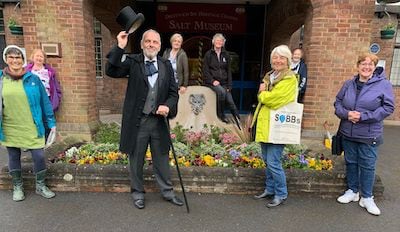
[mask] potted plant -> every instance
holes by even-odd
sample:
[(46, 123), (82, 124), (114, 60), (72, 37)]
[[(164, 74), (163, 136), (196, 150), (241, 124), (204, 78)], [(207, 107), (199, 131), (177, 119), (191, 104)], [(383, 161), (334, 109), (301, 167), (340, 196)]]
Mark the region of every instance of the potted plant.
[(380, 32), (382, 40), (383, 39), (390, 39), (394, 38), (395, 32), (395, 27), (394, 23), (393, 23), (389, 22), (391, 23), (386, 24), (381, 30)]
[(399, 2), (399, 0), (377, 0), (378, 3), (388, 4), (395, 3)]
[(15, 18), (14, 17), (10, 17), (8, 21), (8, 26), (11, 32), (11, 34), (20, 35), (24, 34), (23, 33), (23, 29), (21, 25), (19, 25), (19, 24)]

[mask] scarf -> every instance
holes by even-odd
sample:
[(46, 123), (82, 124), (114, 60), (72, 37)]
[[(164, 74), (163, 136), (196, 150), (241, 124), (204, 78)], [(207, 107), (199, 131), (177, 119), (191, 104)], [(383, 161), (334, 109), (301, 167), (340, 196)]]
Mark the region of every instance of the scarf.
[(18, 74), (10, 70), (9, 67), (5, 67), (7, 68), (3, 68), (5, 69), (3, 70), (6, 75), (10, 77), (14, 80), (18, 80), (23, 78), (22, 77), (28, 72), (24, 69), (21, 70), (23, 70), (22, 73), (20, 73)]
[(276, 84), (280, 81), (286, 76), (287, 76), (294, 72), (289, 69), (283, 71), (281, 71), (276, 78), (275, 77), (273, 82), (271, 82), (270, 77), (270, 75), (275, 71), (273, 70), (272, 70), (267, 73), (266, 74), (263, 79), (264, 84), (265, 83), (267, 92), (268, 91), (271, 91)]

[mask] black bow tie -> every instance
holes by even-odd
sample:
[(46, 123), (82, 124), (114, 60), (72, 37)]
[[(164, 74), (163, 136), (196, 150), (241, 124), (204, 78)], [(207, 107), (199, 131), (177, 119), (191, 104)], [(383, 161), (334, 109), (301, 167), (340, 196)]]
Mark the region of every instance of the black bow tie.
[(147, 76), (151, 76), (156, 73), (158, 72), (158, 71), (155, 66), (154, 63), (156, 61), (146, 61), (145, 64), (145, 75)]

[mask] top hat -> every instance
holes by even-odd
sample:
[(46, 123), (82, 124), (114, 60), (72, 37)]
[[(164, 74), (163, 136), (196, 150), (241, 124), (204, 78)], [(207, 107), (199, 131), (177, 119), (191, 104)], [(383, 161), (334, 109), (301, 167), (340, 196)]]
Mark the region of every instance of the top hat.
[(140, 27), (140, 26), (144, 21), (144, 15), (140, 13), (136, 14), (130, 6), (125, 6), (119, 13), (116, 19), (117, 23), (123, 27), (128, 34), (133, 33), (136, 29)]

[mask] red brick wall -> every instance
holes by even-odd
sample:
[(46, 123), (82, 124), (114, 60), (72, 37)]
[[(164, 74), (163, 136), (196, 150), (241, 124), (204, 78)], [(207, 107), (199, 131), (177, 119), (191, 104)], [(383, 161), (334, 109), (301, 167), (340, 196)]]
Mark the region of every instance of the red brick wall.
[(103, 25), (102, 28), (103, 55), (103, 61), (104, 73), (103, 78), (98, 78), (96, 82), (97, 86), (97, 104), (100, 110), (105, 111), (109, 113), (116, 114), (122, 113), (122, 108), (125, 97), (126, 88), (127, 82), (127, 78), (119, 78), (117, 79), (111, 78), (105, 75), (105, 65), (107, 61), (106, 56), (110, 50), (116, 43), (116, 35), (112, 35), (108, 29)]
[(15, 4), (5, 4), (3, 10), (3, 14), (5, 26), (5, 32), (6, 44), (9, 45), (16, 45), (23, 48), (24, 46), (24, 36), (22, 35), (12, 35), (9, 28), (8, 27), (8, 21), (10, 17), (13, 17), (19, 24), (23, 26), (24, 22), (22, 19), (21, 9), (17, 7), (18, 8), (15, 8)]
[(308, 85), (305, 97), (304, 120), (304, 135), (314, 136), (319, 135), (323, 132), (323, 126), (324, 120), (337, 125), (339, 121), (334, 114), (333, 102), (337, 93), (344, 82), (355, 74), (356, 68), (355, 64), (359, 53), (368, 51), (371, 40), (371, 34), (373, 31), (371, 25), (374, 15), (374, 1), (368, 0), (343, 0), (339, 1), (325, 0), (312, 0), (313, 7), (313, 11), (309, 13), (305, 23), (304, 47), (308, 66)]
[(38, 1), (29, 0), (22, 2), (22, 14), (24, 21), (24, 38), (25, 46), (29, 54), (35, 48), (39, 47), (41, 42), (52, 42), (61, 43), (62, 57), (52, 57), (47, 60), (58, 71), (58, 78), (61, 83), (63, 91), (63, 97), (61, 107), (57, 114), (58, 128), (61, 132), (63, 136), (78, 134), (88, 138), (94, 125), (98, 122), (98, 112), (96, 104), (96, 92), (95, 72), (94, 57), (93, 12), (92, 1), (77, 0), (71, 1), (67, 0), (53, 1)]
[[(379, 53), (377, 54), (380, 59), (386, 61), (386, 66), (385, 68), (387, 76), (390, 80), (391, 65), (393, 60), (393, 54), (395, 42), (395, 38), (391, 39), (381, 39), (380, 35), (380, 31), (383, 26), (392, 21), (396, 25), (398, 25), (398, 21), (397, 16), (392, 14), (390, 18), (386, 15), (382, 18), (375, 17), (372, 22), (371, 43), (375, 43), (379, 44), (381, 49)], [(395, 111), (387, 120), (393, 120), (400, 121), (400, 86), (393, 86), (394, 92), (396, 98), (396, 106)]]
[[(387, 69), (389, 74), (393, 48), (393, 40), (380, 40), (378, 27), (385, 21), (374, 17), (374, 1), (368, 0), (300, 0), (293, 2), (288, 0), (274, 1), (268, 6), (266, 40), (267, 45), (265, 53), (268, 57), (271, 48), (275, 45), (283, 43), (289, 43), (291, 35), (304, 23), (305, 27), (304, 42), (303, 46), (309, 70), (309, 85), (305, 96), (304, 135), (320, 135), (323, 129), (322, 125), (325, 120), (337, 125), (338, 121), (333, 112), (333, 104), (335, 96), (344, 81), (351, 77), (356, 71), (355, 62), (359, 53), (367, 51), (372, 42), (378, 42), (381, 46), (382, 51), (377, 55), (386, 59)], [(33, 49), (39, 47), (41, 42), (52, 42), (61, 43), (62, 57), (49, 57), (49, 63), (57, 69), (64, 94), (61, 108), (57, 115), (59, 131), (64, 135), (75, 134), (89, 135), (93, 124), (98, 122), (98, 108), (108, 109), (113, 113), (120, 113), (122, 107), (126, 85), (126, 80), (109, 78), (95, 79), (93, 21), (93, 6), (113, 9), (117, 6), (106, 1), (68, 0), (53, 1), (45, 0), (26, 0), (21, 2), (21, 8), (14, 9), (15, 4), (5, 4), (4, 10), (5, 22), (10, 15), (15, 14), (24, 27), (24, 36), (13, 36), (6, 27), (6, 36), (7, 44), (16, 44), (26, 48), (29, 56)], [(115, 36), (110, 34), (104, 37), (103, 44), (103, 50), (106, 54), (115, 41)], [(390, 119), (400, 120), (400, 113), (398, 109)], [(396, 96), (400, 95), (400, 87), (395, 87)], [(112, 10), (106, 20), (111, 20)], [(96, 95), (95, 85), (100, 92)], [(400, 97), (397, 97), (397, 106), (400, 102)], [(115, 4), (120, 4), (124, 1), (116, 1)], [(267, 57), (265, 67), (270, 61)], [(108, 6), (97, 5), (102, 3)]]

